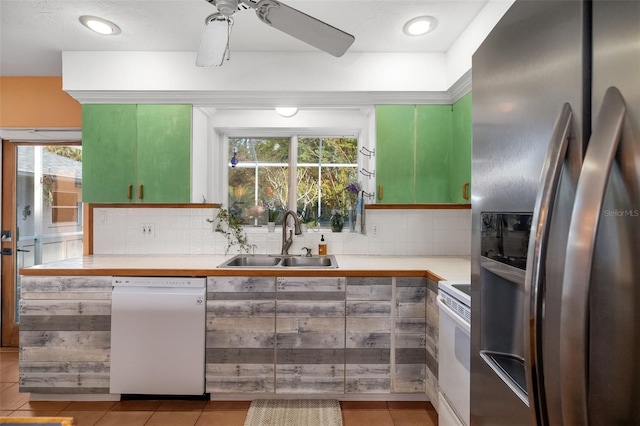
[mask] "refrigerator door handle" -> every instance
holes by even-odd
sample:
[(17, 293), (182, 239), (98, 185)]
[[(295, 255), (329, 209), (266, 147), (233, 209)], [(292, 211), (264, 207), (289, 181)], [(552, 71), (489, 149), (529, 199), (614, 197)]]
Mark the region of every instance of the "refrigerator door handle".
[(602, 106), (587, 149), (578, 183), (569, 231), (562, 292), (562, 309), (560, 317), (560, 381), (563, 424), (588, 424), (587, 396), (588, 304), (593, 256), (596, 236), (607, 184), (620, 139), (626, 108), (623, 98), (617, 88), (609, 87), (605, 94)]
[(550, 225), (561, 173), (568, 146), (573, 115), (570, 105), (566, 102), (562, 107), (554, 126), (552, 135), (543, 166), (539, 183), (532, 221), (531, 235), (536, 238), (530, 238), (529, 243), (524, 287), (525, 295), (525, 303), (523, 329), (525, 356), (525, 366), (529, 404), (531, 408), (532, 424), (542, 425), (547, 423), (543, 375), (541, 326), (543, 299), (541, 289), (541, 280), (544, 276), (544, 261), (546, 256)]

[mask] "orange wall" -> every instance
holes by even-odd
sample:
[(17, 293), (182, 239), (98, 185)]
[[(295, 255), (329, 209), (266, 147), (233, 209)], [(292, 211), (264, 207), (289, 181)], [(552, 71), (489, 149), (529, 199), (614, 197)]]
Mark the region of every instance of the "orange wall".
[(58, 127), (81, 128), (81, 105), (69, 95), (62, 90), (62, 77), (0, 77), (0, 127), (7, 128), (13, 127), (22, 128), (47, 128)]

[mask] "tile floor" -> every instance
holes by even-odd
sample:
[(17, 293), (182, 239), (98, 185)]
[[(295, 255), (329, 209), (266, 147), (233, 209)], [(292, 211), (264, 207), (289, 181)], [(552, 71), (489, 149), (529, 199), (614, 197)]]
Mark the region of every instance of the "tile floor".
[[(250, 402), (239, 401), (139, 401), (104, 402), (29, 402), (29, 393), (18, 393), (18, 353), (16, 349), (8, 348), (0, 348), (0, 416), (15, 417), (49, 416), (74, 417), (77, 426), (203, 426), (207, 425), (224, 426), (243, 426), (245, 418)], [(342, 402), (343, 426), (438, 426), (437, 413), (429, 402), (346, 402)]]

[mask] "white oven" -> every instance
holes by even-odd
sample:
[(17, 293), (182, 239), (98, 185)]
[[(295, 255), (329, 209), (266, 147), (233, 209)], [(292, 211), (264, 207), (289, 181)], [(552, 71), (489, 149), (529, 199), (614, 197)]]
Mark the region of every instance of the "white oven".
[(440, 390), (438, 406), (439, 422), (440, 426), (462, 426), (470, 424), (470, 331), (471, 327), (470, 286), (469, 282), (441, 281), (439, 285), (439, 294), (437, 300), (439, 308), (439, 335), (438, 378)]

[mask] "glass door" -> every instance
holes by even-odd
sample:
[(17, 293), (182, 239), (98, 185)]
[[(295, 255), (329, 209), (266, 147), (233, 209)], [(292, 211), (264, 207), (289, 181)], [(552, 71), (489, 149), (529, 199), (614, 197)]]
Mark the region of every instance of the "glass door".
[(21, 287), (20, 268), (61, 260), (82, 255), (82, 150), (79, 144), (53, 144), (45, 145), (4, 143), (3, 148), (2, 266), (2, 346), (16, 346), (18, 341), (20, 291)]

